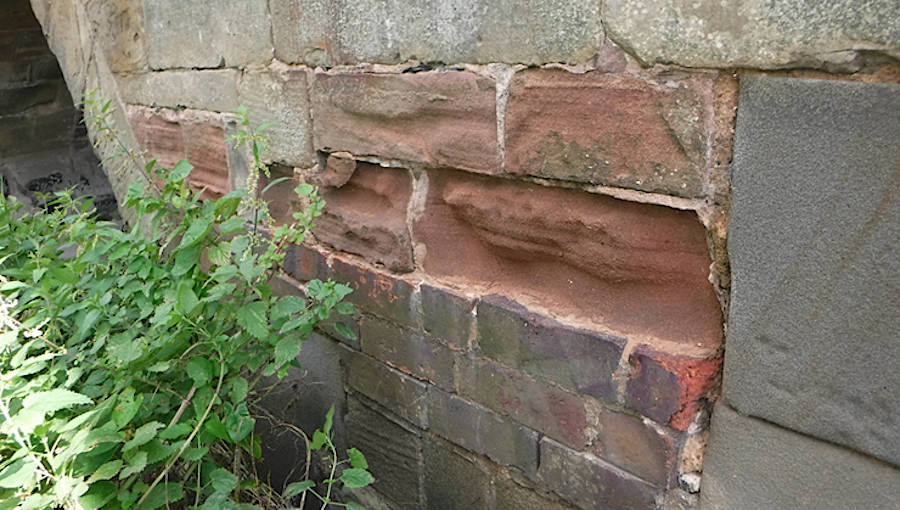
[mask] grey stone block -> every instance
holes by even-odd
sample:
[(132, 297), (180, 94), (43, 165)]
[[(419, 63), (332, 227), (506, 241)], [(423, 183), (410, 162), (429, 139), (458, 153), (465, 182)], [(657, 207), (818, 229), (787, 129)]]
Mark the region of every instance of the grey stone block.
[(426, 508), (430, 510), (465, 510), (493, 508), (494, 494), (492, 477), (487, 466), (476, 457), (437, 438), (427, 437), (425, 443), (425, 469), (424, 486), (427, 503)]
[(642, 2), (623, 0), (609, 0), (603, 3), (603, 20), (611, 39), (648, 63), (675, 63), (691, 67), (741, 67), (772, 68), (808, 66), (844, 70), (857, 70), (864, 59), (859, 53), (882, 50), (896, 58), (900, 53), (900, 34), (896, 20), (900, 18), (900, 4), (894, 0), (872, 0), (868, 1), (842, 0), (825, 2), (807, 1), (772, 2), (765, 0), (654, 0)]
[(143, 0), (143, 6), (147, 40), (148, 62), (152, 69), (183, 68), (211, 68), (240, 66), (253, 63), (265, 63), (272, 58), (271, 29), (266, 2), (255, 0), (216, 0), (199, 2), (178, 0)]
[(175, 108), (183, 107), (223, 112), (232, 111), (238, 107), (237, 82), (238, 70), (212, 70), (196, 71), (168, 71), (126, 75), (121, 78), (121, 93), (126, 103)]
[(537, 64), (552, 62), (580, 62), (592, 57), (598, 49), (603, 33), (599, 13), (599, 3), (591, 0), (553, 0), (536, 2), (529, 0), (392, 0), (388, 1), (328, 0), (273, 0), (271, 4), (276, 55), (280, 60), (318, 65), (366, 62), (395, 63), (411, 60), (452, 63), (464, 62), (479, 63), (499, 62)]
[(517, 467), (530, 477), (535, 476), (538, 460), (538, 433), (526, 427), (483, 407), (442, 391), (432, 388), (428, 393), (429, 426), (433, 432), (473, 452), (484, 455), (499, 463)]
[(423, 428), (427, 427), (426, 393), (428, 389), (426, 384), (404, 374), (364, 354), (355, 352), (347, 356), (347, 380), (350, 388), (369, 398), (418, 426)]
[(701, 492), (701, 510), (747, 510), (770, 509), (814, 510), (879, 509), (897, 508), (900, 497), (900, 471), (874, 459), (826, 442), (817, 440), (760, 420), (740, 415), (720, 401), (713, 412), (710, 443), (705, 458)]
[(273, 123), (266, 132), (270, 139), (270, 147), (263, 155), (264, 159), (307, 169), (314, 164), (315, 156), (312, 147), (311, 122), (309, 115), (309, 98), (306, 71), (301, 69), (284, 69), (264, 71), (246, 71), (242, 77), (239, 92), (240, 103), (248, 107), (251, 125), (254, 129), (264, 123)]
[(729, 335), (725, 357), (724, 386), (725, 396), (739, 411), (900, 464), (900, 400), (896, 399), (900, 380), (900, 291), (900, 199), (897, 192), (900, 181), (900, 86), (893, 85), (744, 76), (742, 80), (733, 169), (733, 202), (728, 245), (733, 271)]

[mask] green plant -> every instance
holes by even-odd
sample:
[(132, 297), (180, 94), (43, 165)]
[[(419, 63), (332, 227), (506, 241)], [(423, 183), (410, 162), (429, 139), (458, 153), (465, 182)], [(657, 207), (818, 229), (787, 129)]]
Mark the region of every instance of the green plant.
[[(21, 216), (21, 204), (0, 195), (0, 508), (147, 509), (176, 506), (196, 509), (259, 508), (280, 498), (263, 499), (256, 480), (239, 477), (261, 453), (260, 438), (254, 434), (253, 406), (266, 390), (259, 385), (265, 376), (284, 376), (296, 360), (302, 344), (318, 323), (336, 313), (351, 313), (354, 307), (341, 301), (352, 289), (334, 282), (311, 281), (307, 287), (308, 299), (275, 296), (267, 282), (280, 267), (288, 243), (301, 243), (324, 205), (313, 187), (302, 185), (295, 190), (310, 205), (294, 215), (295, 223), (275, 228), (258, 192), (235, 191), (215, 200), (203, 200), (184, 183), (193, 166), (181, 160), (170, 170), (150, 162), (144, 169), (159, 188), (145, 191), (138, 182), (130, 186), (125, 202), (148, 226), (125, 231), (93, 217), (90, 200), (74, 200), (68, 192), (58, 193), (49, 210)], [(340, 464), (330, 436), (331, 411), (324, 430), (314, 434), (313, 446), (323, 434), (332, 455), (332, 473), (323, 502), (357, 509), (358, 505), (331, 502), (331, 486), (338, 481), (351, 488), (362, 485), (365, 460), (357, 450), (349, 450), (351, 466), (335, 481), (334, 471)], [(130, 161), (139, 159), (114, 137), (109, 102), (85, 101), (98, 143), (118, 143)], [(235, 141), (250, 144), (257, 172), (265, 139), (261, 130), (248, 132), (245, 114)], [(251, 229), (238, 210), (253, 210)]]

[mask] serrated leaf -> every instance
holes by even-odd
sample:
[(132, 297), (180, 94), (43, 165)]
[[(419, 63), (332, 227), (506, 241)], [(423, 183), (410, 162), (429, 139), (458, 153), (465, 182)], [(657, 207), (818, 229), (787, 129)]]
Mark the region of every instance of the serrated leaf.
[(220, 224), (219, 228), (219, 232), (224, 235), (228, 235), (243, 231), (247, 228), (245, 226), (246, 220), (241, 217), (234, 217), (227, 220)]
[(182, 180), (186, 178), (194, 168), (194, 166), (186, 160), (182, 159), (177, 162), (172, 169), (170, 176), (170, 181)]
[(95, 470), (92, 475), (88, 478), (87, 482), (90, 484), (97, 481), (110, 479), (116, 476), (123, 466), (123, 460), (116, 459), (105, 463)]
[(192, 284), (184, 280), (178, 284), (176, 295), (176, 300), (179, 311), (186, 316), (191, 316), (200, 303), (192, 288)]
[(143, 394), (139, 394), (136, 398), (132, 389), (125, 391), (121, 394), (112, 411), (112, 419), (117, 428), (122, 428), (130, 422), (138, 412), (143, 401)]
[(265, 338), (268, 334), (266, 312), (266, 303), (259, 301), (254, 301), (238, 309), (236, 316), (238, 324), (254, 337), (261, 340)]
[(163, 423), (152, 421), (142, 426), (136, 430), (132, 439), (125, 444), (122, 451), (125, 452), (143, 445), (148, 442), (156, 436), (158, 429), (163, 427)]
[(355, 448), (350, 448), (347, 452), (352, 468), (367, 469), (368, 467), (367, 461), (362, 452)]
[(219, 418), (214, 416), (208, 419), (205, 425), (205, 429), (213, 435), (219, 439), (228, 440), (229, 438), (228, 432), (224, 424)]
[(30, 435), (35, 429), (38, 426), (44, 422), (45, 412), (29, 408), (23, 408), (12, 417), (12, 422), (23, 434)]
[(197, 243), (206, 236), (212, 227), (212, 222), (210, 218), (204, 217), (200, 217), (194, 219), (188, 227), (183, 236), (179, 246), (183, 248), (190, 247)]
[(235, 443), (242, 441), (253, 429), (255, 421), (250, 415), (245, 403), (242, 403), (235, 408), (233, 412), (228, 415), (225, 422), (225, 427), (231, 440)]
[(294, 482), (288, 485), (285, 489), (282, 495), (285, 499), (291, 498), (301, 493), (314, 487), (316, 483), (310, 480), (306, 480), (301, 482)]
[(139, 510), (154, 510), (170, 503), (174, 503), (180, 501), (184, 496), (182, 483), (178, 482), (167, 482), (158, 485), (152, 489), (143, 502), (139, 507)]
[(306, 307), (306, 301), (296, 296), (287, 296), (280, 298), (273, 308), (272, 315), (273, 320), (288, 317), (302, 310)]
[(224, 251), (221, 247), (217, 245), (207, 247), (207, 258), (214, 264), (218, 266), (225, 265), (230, 262), (229, 258), (229, 254)]
[(243, 401), (246, 397), (248, 393), (249, 387), (249, 383), (245, 378), (241, 377), (237, 377), (232, 379), (231, 386), (231, 398), (233, 402), (237, 403)]
[(158, 434), (158, 437), (168, 440), (179, 439), (188, 435), (193, 428), (188, 423), (180, 422), (167, 427)]
[(275, 346), (275, 363), (279, 365), (286, 363), (295, 358), (300, 354), (301, 347), (299, 338), (291, 336), (284, 336)]
[(186, 371), (190, 378), (194, 381), (196, 386), (204, 386), (207, 382), (211, 380), (214, 375), (214, 366), (212, 362), (205, 358), (201, 357), (195, 357), (190, 360), (186, 366)]
[(341, 302), (336, 305), (336, 311), (343, 315), (353, 314), (356, 310), (355, 306), (348, 302)]
[(224, 493), (230, 493), (237, 485), (237, 478), (227, 470), (223, 468), (218, 468), (210, 473), (209, 478), (214, 491)]
[(348, 488), (361, 488), (369, 485), (375, 480), (369, 472), (364, 469), (350, 468), (352, 469), (346, 469), (341, 473), (340, 481)]
[(115, 496), (117, 492), (117, 487), (114, 483), (106, 481), (101, 481), (91, 485), (87, 492), (77, 499), (84, 510), (98, 510), (105, 507), (107, 503), (111, 501)]
[(120, 480), (124, 480), (133, 474), (143, 471), (147, 464), (147, 459), (148, 455), (147, 452), (142, 451), (138, 451), (131, 459), (128, 466), (120, 472), (119, 477)]
[(72, 391), (58, 388), (53, 390), (37, 392), (28, 395), (23, 401), (23, 406), (38, 412), (52, 413), (58, 410), (78, 405), (89, 404), (94, 403), (91, 399), (79, 393)]
[(204, 446), (205, 447), (195, 447), (187, 448), (182, 454), (181, 458), (187, 461), (196, 461), (204, 457), (208, 452), (209, 448)]

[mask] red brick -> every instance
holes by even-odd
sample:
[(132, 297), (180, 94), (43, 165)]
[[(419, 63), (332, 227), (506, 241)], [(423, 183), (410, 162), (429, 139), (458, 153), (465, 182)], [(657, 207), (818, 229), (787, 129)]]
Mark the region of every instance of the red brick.
[(198, 189), (206, 188), (203, 198), (213, 198), (227, 193), (232, 190), (230, 170), (224, 125), (220, 119), (206, 118), (186, 118), (183, 124), (184, 145), (188, 160), (194, 165), (194, 169), (188, 177), (187, 181), (193, 188)]
[(714, 348), (721, 342), (722, 333), (720, 305), (708, 280), (710, 262), (704, 228), (693, 212), (619, 200), (600, 195), (446, 170), (428, 172), (430, 184), (425, 210), (414, 226), (414, 242), (425, 244), (424, 270), (437, 278), (460, 285), (485, 288), (510, 297), (535, 310), (548, 309), (620, 336), (637, 335)]
[(328, 151), (345, 151), (358, 155), (372, 155), (436, 166), (445, 166), (483, 172), (499, 171), (499, 154), (497, 145), (495, 88), (493, 80), (465, 71), (436, 71), (409, 74), (339, 73), (317, 72), (312, 83), (311, 95), (314, 123), (314, 142), (316, 149)]
[(186, 151), (182, 134), (182, 126), (172, 115), (165, 112), (158, 112), (149, 108), (129, 106), (128, 111), (129, 121), (140, 146), (147, 154), (148, 159), (156, 159), (159, 166), (172, 169), (177, 161), (186, 158)]
[(639, 78), (628, 72), (607, 74), (600, 71), (578, 74), (556, 69), (543, 69), (520, 72), (512, 80), (506, 116), (506, 170), (510, 172), (601, 184), (690, 197), (703, 197), (703, 173), (709, 128), (707, 124), (712, 117), (711, 93), (712, 79), (704, 75), (690, 78), (654, 77), (656, 83)]
[(326, 203), (323, 215), (316, 220), (317, 227), (312, 231), (320, 241), (340, 250), (362, 256), (367, 260), (385, 265), (388, 269), (398, 272), (407, 272), (413, 269), (412, 247), (406, 219), (408, 203), (411, 193), (411, 179), (407, 169), (385, 168), (376, 165), (359, 162), (349, 180), (339, 187), (324, 187), (319, 190)]
[(679, 430), (687, 430), (701, 409), (702, 401), (718, 383), (721, 374), (722, 358), (717, 356), (704, 358), (661, 352), (645, 346), (640, 346), (633, 351), (630, 357), (631, 370), (626, 389), (626, 405), (660, 423), (667, 423)]
[(584, 402), (575, 395), (542, 382), (538, 382), (519, 372), (488, 361), (461, 359), (459, 363), (460, 371), (457, 381), (459, 394), (541, 432), (574, 448), (581, 449), (587, 445), (587, 413)]
[(355, 291), (345, 298), (348, 302), (355, 304), (364, 312), (371, 313), (407, 326), (417, 326), (418, 321), (413, 312), (412, 296), (415, 290), (410, 283), (382, 272), (373, 270), (341, 257), (334, 256), (332, 260), (332, 276), (334, 280), (349, 285)]

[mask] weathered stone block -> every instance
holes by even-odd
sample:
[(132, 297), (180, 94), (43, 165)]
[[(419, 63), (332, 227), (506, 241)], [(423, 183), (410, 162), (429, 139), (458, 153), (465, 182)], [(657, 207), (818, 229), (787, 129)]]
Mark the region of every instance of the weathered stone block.
[(177, 108), (183, 107), (222, 112), (229, 112), (237, 108), (239, 104), (237, 90), (238, 71), (231, 69), (226, 70), (184, 71), (179, 70), (123, 75), (120, 80), (120, 89), (124, 102), (149, 106)]
[(709, 447), (705, 456), (701, 493), (701, 503), (704, 510), (754, 510), (762, 508), (788, 508), (800, 510), (840, 510), (854, 508), (894, 508), (900, 499), (900, 470), (859, 453), (785, 429), (765, 421), (740, 415), (720, 400), (713, 414)]
[(0, 116), (0, 147), (4, 148), (4, 156), (9, 157), (49, 150), (53, 150), (72, 144), (72, 129), (76, 123), (77, 113), (75, 109), (62, 109), (52, 113), (41, 115), (34, 115), (24, 114), (5, 116)]
[(360, 342), (362, 351), (399, 370), (448, 390), (454, 388), (454, 374), (457, 355), (454, 351), (425, 334), (370, 316), (363, 316), (360, 326)]
[(478, 351), (481, 355), (540, 378), (546, 379), (579, 392), (612, 401), (616, 401), (617, 385), (613, 378), (627, 340), (614, 336), (566, 327), (545, 316), (531, 312), (517, 303), (500, 295), (489, 295), (481, 299), (477, 305)]
[(414, 268), (409, 230), (406, 219), (409, 199), (412, 191), (410, 175), (406, 169), (386, 168), (367, 163), (358, 162), (351, 178), (339, 188), (320, 188), (320, 193), (326, 204), (322, 216), (318, 218), (313, 232), (319, 240), (340, 250), (363, 256), (366, 260), (383, 264), (392, 271), (407, 272)]
[(5, 88), (0, 96), (0, 112), (4, 115), (11, 115), (24, 113), (38, 106), (43, 105), (57, 101), (62, 92), (63, 97), (68, 99), (68, 94), (65, 90), (65, 83), (61, 81), (47, 82), (34, 85), (19, 86), (12, 88)]
[(501, 464), (517, 467), (530, 477), (534, 477), (537, 469), (538, 459), (538, 433), (488, 409), (451, 394), (432, 388), (428, 393), (429, 426), (431, 431), (458, 445), (476, 453), (484, 455)]
[(375, 314), (407, 326), (416, 326), (417, 318), (413, 310), (412, 296), (415, 290), (413, 286), (406, 281), (362, 266), (343, 258), (335, 256), (332, 260), (332, 275), (334, 280), (348, 285), (353, 288), (354, 292), (347, 296), (346, 300), (358, 306), (363, 311)]
[(678, 451), (677, 444), (678, 437), (673, 431), (649, 423), (642, 417), (625, 414), (604, 408), (598, 415), (597, 437), (590, 451), (599, 457), (657, 486), (665, 488), (673, 486), (676, 482), (677, 455)]
[(587, 444), (587, 412), (584, 402), (575, 395), (549, 385), (535, 381), (523, 374), (490, 362), (462, 358), (459, 363), (460, 370), (457, 382), (460, 395), (483, 405), (503, 415), (508, 416), (526, 425), (575, 448), (584, 448)]
[(496, 497), (496, 510), (521, 510), (530, 509), (553, 510), (571, 510), (575, 508), (558, 500), (552, 500), (539, 493), (540, 488), (536, 487), (532, 484), (513, 477), (502, 474), (497, 477), (495, 489)]
[(302, 168), (308, 168), (313, 166), (315, 159), (312, 147), (311, 122), (309, 116), (309, 99), (306, 70), (274, 65), (262, 71), (245, 71), (242, 76), (238, 92), (240, 103), (248, 107), (250, 118), (250, 128), (255, 129), (263, 123), (272, 123), (266, 131), (270, 141), (270, 147), (261, 155), (268, 160)]
[(446, 170), (428, 172), (429, 190), (424, 211), (413, 227), (414, 242), (425, 244), (424, 270), (436, 277), (461, 285), (490, 287), (492, 292), (513, 297), (533, 309), (547, 309), (579, 320), (584, 326), (617, 334), (655, 337), (704, 349), (714, 349), (721, 341), (722, 331), (720, 305), (708, 280), (710, 260), (703, 226), (692, 212), (624, 201), (600, 195)]
[(494, 496), (490, 472), (473, 456), (435, 437), (427, 436), (424, 444), (425, 462), (424, 488), (429, 509), (454, 510), (469, 510), (477, 508), (493, 508)]
[(414, 427), (392, 416), (384, 409), (350, 396), (346, 425), (349, 432), (350, 444), (363, 452), (369, 464), (369, 469), (375, 478), (373, 486), (378, 492), (404, 507), (418, 508), (422, 499), (420, 482), (423, 462), (422, 432)]
[(704, 400), (719, 381), (722, 360), (720, 356), (700, 357), (668, 353), (646, 346), (639, 346), (630, 355), (631, 372), (626, 387), (626, 405), (660, 423), (669, 424), (679, 430), (687, 430), (700, 410)]
[(218, 0), (207, 2), (185, 2), (181, 0), (143, 0), (143, 7), (146, 26), (148, 59), (150, 67), (154, 69), (181, 68), (210, 68), (242, 66), (247, 64), (268, 62), (272, 58), (271, 29), (266, 2), (241, 0)]
[(673, 63), (689, 67), (759, 68), (818, 67), (853, 70), (859, 66), (856, 51), (883, 51), (896, 57), (900, 43), (900, 35), (893, 20), (900, 18), (900, 5), (891, 0), (878, 0), (863, 2), (844, 0), (828, 2), (768, 2), (764, 0), (701, 0), (655, 0), (638, 4), (624, 0), (609, 0), (603, 4), (603, 18), (609, 37), (648, 63)]
[(347, 355), (347, 379), (349, 387), (399, 415), (416, 425), (423, 428), (427, 427), (427, 416), (426, 399), (427, 385), (364, 354), (354, 352)]
[(465, 349), (469, 347), (474, 319), (473, 313), (474, 301), (445, 288), (439, 288), (422, 282), (420, 289), (423, 327), (425, 331), (437, 338), (448, 343), (452, 347), (456, 349)]
[(589, 510), (648, 510), (657, 508), (654, 501), (660, 491), (654, 487), (628, 473), (588, 454), (574, 451), (546, 437), (541, 439), (541, 464), (539, 470), (539, 478), (547, 486), (552, 488), (559, 496), (581, 508)]
[(337, 73), (316, 72), (312, 83), (311, 94), (313, 117), (329, 121), (314, 123), (314, 143), (317, 150), (344, 151), (357, 155), (371, 155), (437, 166), (445, 166), (483, 172), (493, 172), (499, 170), (494, 81), (467, 71), (436, 71), (409, 74)]
[(231, 177), (224, 125), (220, 119), (205, 116), (196, 118), (189, 116), (182, 123), (186, 158), (194, 167), (186, 181), (195, 189), (206, 189), (203, 198), (211, 198), (223, 195), (231, 191)]
[(900, 85), (743, 76), (733, 170), (733, 202), (729, 241), (733, 280), (724, 390), (726, 398), (740, 411), (818, 437), (854, 448), (900, 466), (900, 404), (896, 390), (900, 385), (900, 293), (900, 200), (898, 196), (900, 145)]
[(182, 130), (182, 126), (174, 116), (165, 112), (155, 112), (153, 109), (129, 106), (128, 111), (129, 122), (136, 138), (142, 149), (147, 153), (148, 159), (156, 159), (159, 166), (172, 169), (176, 162), (186, 157), (186, 153)]
[(655, 84), (626, 72), (607, 74), (599, 71), (577, 74), (555, 69), (521, 71), (512, 79), (506, 115), (506, 170), (514, 173), (593, 183), (689, 197), (703, 197), (705, 158), (709, 137), (712, 102), (712, 75), (702, 75), (685, 79), (668, 78), (662, 84)]
[(459, 0), (432, 0), (412, 2), (392, 0), (386, 2), (306, 0), (299, 1), (275, 0), (271, 4), (276, 55), (281, 60), (319, 65), (366, 62), (395, 63), (411, 60), (452, 63), (462, 62), (483, 63), (499, 62), (537, 64), (549, 62), (581, 62), (593, 57), (603, 33), (598, 4), (588, 0), (533, 2), (526, 0), (505, 0), (482, 2)]
[[(273, 220), (275, 225), (294, 224), (293, 214), (303, 208), (302, 199), (294, 191), (299, 183), (293, 167), (273, 163), (269, 168), (269, 177), (262, 172), (259, 176), (259, 187), (262, 191), (268, 188), (261, 197), (268, 205), (268, 211)], [(269, 185), (278, 179), (288, 179), (280, 182), (269, 188)]]
[(300, 245), (291, 245), (287, 250), (283, 266), (284, 270), (292, 277), (300, 281), (306, 281), (317, 279), (324, 281), (330, 277), (330, 269), (327, 264), (326, 258), (326, 254), (318, 249), (312, 247)]

